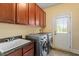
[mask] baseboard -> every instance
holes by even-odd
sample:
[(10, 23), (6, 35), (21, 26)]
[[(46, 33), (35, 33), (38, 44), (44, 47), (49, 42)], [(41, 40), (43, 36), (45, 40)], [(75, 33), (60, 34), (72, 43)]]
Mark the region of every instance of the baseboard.
[(79, 50), (73, 49), (62, 49), (54, 47), (53, 49), (62, 51), (67, 52), (73, 53), (79, 55)]
[(75, 49), (71, 49), (71, 52), (77, 54), (79, 54), (79, 50)]
[(58, 49), (58, 50), (70, 52), (72, 50), (70, 49), (63, 49), (55, 47), (52, 48), (54, 49)]

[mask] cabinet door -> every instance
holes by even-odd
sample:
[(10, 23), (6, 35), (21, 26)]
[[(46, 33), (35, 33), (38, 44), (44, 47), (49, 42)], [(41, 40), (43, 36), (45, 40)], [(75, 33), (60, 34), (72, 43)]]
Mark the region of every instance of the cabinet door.
[(22, 56), (22, 49), (19, 49), (9, 54), (8, 56)]
[(46, 14), (40, 7), (40, 25), (43, 29), (46, 25)]
[(31, 49), (34, 48), (34, 43), (31, 43), (27, 45), (28, 46), (23, 47), (23, 54), (24, 54)]
[(32, 49), (25, 53), (23, 56), (34, 56), (34, 48), (32, 48)]
[(41, 8), (40, 9), (40, 26), (43, 27), (43, 12)]
[(0, 22), (10, 23), (14, 23), (15, 21), (15, 4), (11, 3), (0, 3)]
[(17, 6), (17, 19), (16, 23), (21, 24), (28, 24), (28, 3), (18, 3)]
[(40, 24), (40, 10), (38, 9), (40, 9), (38, 5), (36, 5), (36, 26), (39, 26)]
[(46, 27), (46, 14), (43, 10), (43, 27)]
[(35, 18), (36, 14), (35, 16), (35, 10), (36, 4), (32, 3), (29, 3), (29, 25), (35, 25), (35, 21), (36, 23)]

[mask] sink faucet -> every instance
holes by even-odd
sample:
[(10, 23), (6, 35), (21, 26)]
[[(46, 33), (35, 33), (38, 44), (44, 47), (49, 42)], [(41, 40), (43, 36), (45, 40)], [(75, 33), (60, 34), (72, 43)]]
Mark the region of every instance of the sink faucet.
[(13, 37), (9, 39), (11, 40), (9, 41), (12, 41), (16, 38)]
[(5, 40), (7, 41), (5, 42), (9, 42), (14, 40), (16, 38), (13, 37)]

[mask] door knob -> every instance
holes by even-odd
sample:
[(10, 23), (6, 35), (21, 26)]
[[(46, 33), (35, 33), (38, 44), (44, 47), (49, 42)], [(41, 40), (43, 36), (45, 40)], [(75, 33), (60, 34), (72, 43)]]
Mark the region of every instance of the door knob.
[(56, 35), (56, 31), (54, 31), (54, 35)]

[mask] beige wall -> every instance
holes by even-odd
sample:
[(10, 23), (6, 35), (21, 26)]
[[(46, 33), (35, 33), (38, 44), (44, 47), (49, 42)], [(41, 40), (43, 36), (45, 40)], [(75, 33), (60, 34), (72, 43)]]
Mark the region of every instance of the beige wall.
[[(54, 17), (55, 16), (61, 13), (69, 11), (72, 12), (72, 48), (77, 49), (79, 49), (79, 4), (59, 4), (61, 5), (52, 6), (54, 7), (50, 7), (46, 9), (45, 8), (46, 14), (46, 27), (44, 31), (47, 32), (51, 31), (52, 33), (53, 31), (52, 25), (53, 26), (51, 23), (54, 23), (52, 22)], [(40, 27), (39, 29), (39, 27), (29, 26), (22, 25), (10, 24), (4, 23), (0, 23), (0, 38), (8, 37), (13, 36), (19, 35), (23, 35), (23, 37), (27, 34), (31, 33), (35, 33), (39, 32)]]
[(51, 27), (54, 26), (50, 23), (54, 23), (51, 21), (55, 20), (53, 18), (57, 15), (62, 13), (65, 12), (71, 12), (72, 14), (72, 48), (75, 49), (79, 49), (79, 4), (58, 4), (60, 5), (53, 6), (45, 9), (46, 13), (46, 27), (44, 31), (48, 32), (49, 31), (53, 32), (53, 28)]
[(40, 28), (38, 27), (31, 26), (23, 25), (10, 24), (4, 23), (0, 23), (0, 38), (10, 37), (10, 36), (23, 35), (23, 37), (28, 34), (33, 33), (38, 33)]

